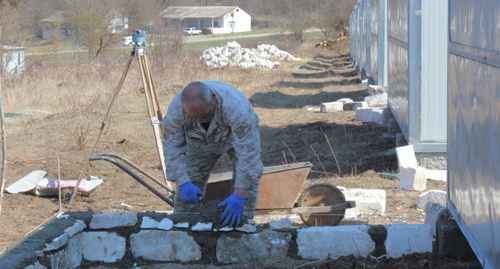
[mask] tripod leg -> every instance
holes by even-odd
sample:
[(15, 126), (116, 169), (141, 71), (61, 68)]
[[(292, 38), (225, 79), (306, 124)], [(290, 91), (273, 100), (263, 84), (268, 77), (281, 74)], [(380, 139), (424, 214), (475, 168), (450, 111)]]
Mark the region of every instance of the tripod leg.
[(159, 105), (159, 103), (155, 88), (154, 87), (152, 76), (145, 53), (140, 53), (138, 56), (145, 93), (148, 110), (151, 121), (153, 128), (158, 154), (160, 161), (164, 178), (166, 183), (169, 188), (172, 188), (170, 183), (167, 179), (166, 174), (166, 170), (162, 140), (162, 135), (161, 124), (162, 114)]

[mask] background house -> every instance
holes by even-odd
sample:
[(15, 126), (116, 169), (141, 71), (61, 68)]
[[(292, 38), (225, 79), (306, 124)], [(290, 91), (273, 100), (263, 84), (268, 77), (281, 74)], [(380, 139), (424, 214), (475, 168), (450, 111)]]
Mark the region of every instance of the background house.
[(200, 29), (205, 28), (211, 28), (213, 34), (251, 31), (251, 16), (240, 8), (236, 6), (172, 6), (161, 12), (161, 17), (166, 20), (168, 25), (174, 22), (179, 23), (181, 27), (195, 27)]

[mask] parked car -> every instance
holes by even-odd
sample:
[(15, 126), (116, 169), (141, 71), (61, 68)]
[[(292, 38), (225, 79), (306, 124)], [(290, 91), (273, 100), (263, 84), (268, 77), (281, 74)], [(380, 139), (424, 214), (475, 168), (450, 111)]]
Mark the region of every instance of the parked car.
[(183, 28), (183, 33), (186, 35), (198, 35), (202, 34), (202, 30), (198, 29), (197, 29), (194, 27), (185, 27), (187, 28)]

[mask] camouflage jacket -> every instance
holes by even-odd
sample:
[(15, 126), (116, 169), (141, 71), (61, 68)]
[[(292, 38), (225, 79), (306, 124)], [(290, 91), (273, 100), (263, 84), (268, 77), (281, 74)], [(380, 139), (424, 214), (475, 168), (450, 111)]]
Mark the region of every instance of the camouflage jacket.
[(246, 96), (231, 86), (222, 82), (212, 81), (203, 81), (212, 89), (216, 96), (217, 102), (213, 118), (206, 131), (196, 120), (188, 116), (183, 109), (179, 92), (173, 99), (170, 104), (166, 115), (162, 120), (163, 146), (165, 157), (166, 172), (168, 180), (173, 181), (180, 185), (190, 180), (187, 171), (187, 150), (209, 150), (217, 152), (222, 148), (234, 148), (237, 160), (235, 187), (247, 189), (252, 181), (259, 180), (263, 169), (261, 160), (260, 135), (257, 127), (260, 120)]

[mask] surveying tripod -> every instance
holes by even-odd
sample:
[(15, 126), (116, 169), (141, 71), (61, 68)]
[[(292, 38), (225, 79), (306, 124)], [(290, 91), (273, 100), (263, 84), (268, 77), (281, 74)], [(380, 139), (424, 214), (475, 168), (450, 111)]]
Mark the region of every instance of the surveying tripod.
[(134, 30), (132, 35), (133, 49), (127, 62), (123, 73), (117, 86), (114, 91), (106, 113), (101, 125), (98, 135), (89, 156), (93, 155), (98, 141), (104, 130), (109, 118), (112, 106), (116, 100), (123, 85), (132, 61), (136, 55), (138, 60), (149, 114), (154, 133), (157, 150), (160, 161), (164, 179), (164, 183), (156, 179), (129, 161), (124, 158), (114, 154), (101, 154), (95, 157), (88, 157), (70, 197), (67, 203), (71, 204), (78, 190), (79, 185), (88, 166), (90, 160), (106, 160), (113, 163), (131, 175), (142, 184), (166, 202), (173, 206), (172, 201), (162, 195), (152, 187), (146, 183), (125, 167), (110, 158), (114, 157), (121, 160), (132, 166), (164, 188), (168, 190), (170, 193), (174, 193), (170, 184), (166, 177), (166, 168), (164, 160), (164, 155), (161, 136), (162, 138), (161, 124), (162, 114), (159, 103), (146, 52), (146, 33), (142, 30)]

